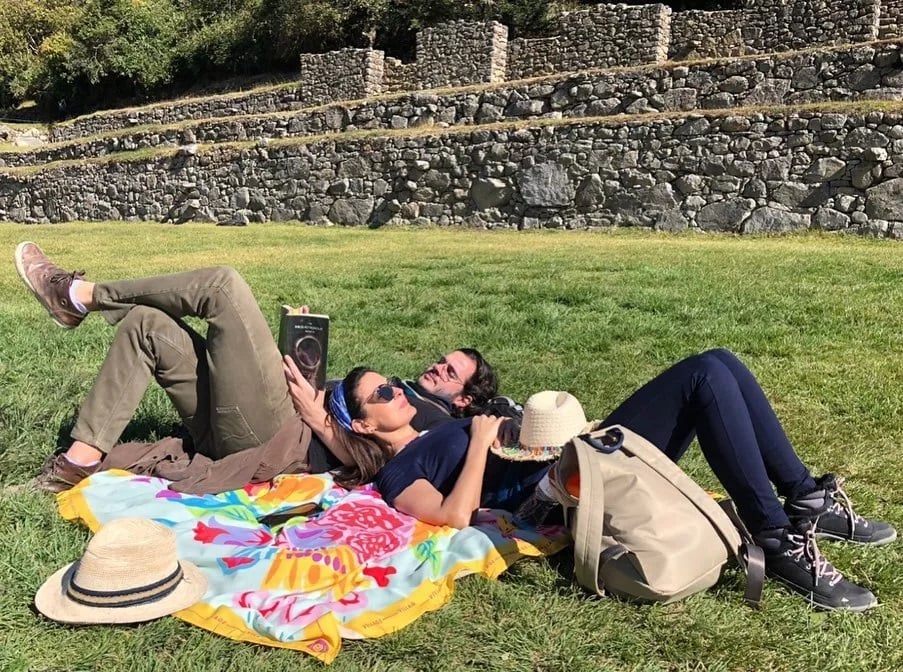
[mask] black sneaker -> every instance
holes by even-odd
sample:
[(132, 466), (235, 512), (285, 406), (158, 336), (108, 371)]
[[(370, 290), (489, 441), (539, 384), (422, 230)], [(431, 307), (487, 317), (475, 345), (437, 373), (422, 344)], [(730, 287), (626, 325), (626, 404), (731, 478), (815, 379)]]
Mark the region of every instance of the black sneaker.
[(854, 512), (850, 499), (842, 488), (843, 479), (832, 474), (827, 474), (816, 480), (818, 489), (808, 494), (785, 502), (784, 508), (788, 516), (795, 525), (815, 522), (815, 534), (820, 538), (848, 541), (861, 544), (882, 545), (893, 541), (898, 537), (895, 528), (884, 522), (867, 519)]
[(767, 530), (755, 535), (755, 542), (764, 549), (766, 575), (782, 583), (807, 598), (813, 607), (829, 610), (865, 611), (878, 605), (877, 599), (871, 591), (847, 580), (821, 553), (817, 546), (814, 525), (801, 528), (790, 527)]

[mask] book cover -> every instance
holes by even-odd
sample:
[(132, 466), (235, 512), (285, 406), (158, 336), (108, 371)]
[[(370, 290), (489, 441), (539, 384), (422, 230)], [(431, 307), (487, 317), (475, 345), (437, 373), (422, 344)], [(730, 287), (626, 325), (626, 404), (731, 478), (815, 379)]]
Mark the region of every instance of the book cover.
[(326, 377), (329, 323), (329, 317), (325, 315), (302, 313), (300, 308), (283, 305), (281, 309), (281, 317), (278, 344), (281, 353), (292, 357), (302, 375), (315, 389), (324, 389)]

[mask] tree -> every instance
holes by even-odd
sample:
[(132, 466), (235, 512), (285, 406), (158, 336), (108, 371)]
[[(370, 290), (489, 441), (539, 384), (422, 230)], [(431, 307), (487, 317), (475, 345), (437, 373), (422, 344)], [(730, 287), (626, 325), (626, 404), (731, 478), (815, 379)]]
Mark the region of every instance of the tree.
[(33, 83), (39, 72), (41, 64), (40, 51), (46, 39), (60, 31), (65, 31), (77, 21), (81, 15), (83, 4), (69, 0), (0, 0), (0, 107), (11, 107), (31, 96)]
[(170, 0), (86, 0), (82, 16), (64, 31), (59, 31), (45, 40), (40, 48), (41, 64), (37, 93), (43, 103), (56, 105), (69, 111), (87, 109), (101, 102), (149, 94), (171, 82), (175, 42), (182, 26), (182, 16)]

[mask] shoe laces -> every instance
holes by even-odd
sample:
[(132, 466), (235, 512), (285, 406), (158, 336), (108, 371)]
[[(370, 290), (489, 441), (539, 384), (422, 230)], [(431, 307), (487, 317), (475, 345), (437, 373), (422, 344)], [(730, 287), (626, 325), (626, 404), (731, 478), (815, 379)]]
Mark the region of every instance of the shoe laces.
[(68, 272), (62, 269), (57, 269), (51, 273), (49, 280), (51, 284), (59, 284), (67, 281), (72, 281), (77, 279), (81, 279), (84, 277), (85, 271), (78, 271)]
[(853, 510), (852, 502), (842, 486), (845, 480), (843, 477), (835, 477), (835, 481), (834, 488), (826, 490), (834, 502), (828, 510), (839, 515), (845, 516), (850, 526), (850, 534), (854, 533), (857, 525), (861, 524), (868, 527), (868, 521)]
[(819, 580), (826, 580), (829, 586), (833, 586), (843, 579), (843, 575), (823, 556), (817, 544), (815, 532), (815, 524), (811, 523), (797, 534), (792, 533), (788, 535), (788, 539), (795, 545), (787, 551), (787, 555), (795, 560), (805, 559), (811, 568), (815, 586), (819, 585)]

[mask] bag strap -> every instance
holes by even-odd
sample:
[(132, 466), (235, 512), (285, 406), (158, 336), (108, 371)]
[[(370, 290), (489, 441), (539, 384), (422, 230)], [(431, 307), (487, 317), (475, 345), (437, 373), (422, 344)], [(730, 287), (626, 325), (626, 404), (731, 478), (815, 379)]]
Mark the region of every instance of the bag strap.
[(747, 605), (755, 609), (761, 609), (762, 598), (765, 576), (765, 561), (764, 550), (756, 544), (742, 520), (741, 520), (731, 499), (724, 499), (718, 503), (740, 533), (742, 542), (738, 556), (738, 561), (746, 574), (746, 585), (744, 593), (744, 599)]
[[(583, 440), (575, 439), (570, 443), (576, 455), (580, 474), (580, 500), (567, 496), (576, 506), (575, 517), (571, 529), (574, 545), (575, 574), (578, 582), (583, 586), (592, 588), (597, 594), (603, 594), (604, 587), (599, 580), (599, 570), (602, 559), (599, 552), (602, 544), (604, 521), (604, 478), (601, 470), (595, 464), (594, 448)], [(563, 503), (567, 517), (570, 507)]]

